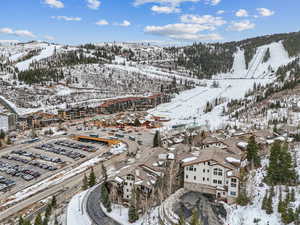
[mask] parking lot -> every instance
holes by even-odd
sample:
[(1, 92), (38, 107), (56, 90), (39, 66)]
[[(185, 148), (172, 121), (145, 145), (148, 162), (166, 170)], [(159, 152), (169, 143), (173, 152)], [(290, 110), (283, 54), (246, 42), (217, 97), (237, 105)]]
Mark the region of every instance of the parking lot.
[[(132, 141), (137, 143), (138, 145), (142, 145), (146, 147), (150, 147), (153, 145), (153, 141), (154, 133), (149, 132), (149, 130), (145, 128), (141, 127), (138, 128), (134, 127), (131, 128), (129, 127), (124, 128), (108, 127), (98, 129), (95, 127), (93, 127), (89, 129), (84, 131), (85, 134), (86, 135), (97, 136), (109, 139), (117, 139), (127, 141)], [(83, 131), (78, 131), (75, 129), (70, 128), (70, 132), (74, 134), (81, 134)]]
[(94, 154), (102, 154), (108, 150), (108, 147), (104, 145), (85, 143), (79, 142), (71, 139), (64, 138), (40, 143), (35, 143), (34, 145), (26, 147), (19, 146), (7, 151), (0, 153), (0, 192), (4, 192), (11, 193), (31, 185), (47, 177), (56, 173), (65, 167), (86, 160)]

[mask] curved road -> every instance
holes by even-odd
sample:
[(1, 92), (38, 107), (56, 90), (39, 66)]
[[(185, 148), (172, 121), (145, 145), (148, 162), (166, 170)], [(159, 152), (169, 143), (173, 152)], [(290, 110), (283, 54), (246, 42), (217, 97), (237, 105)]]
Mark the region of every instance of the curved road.
[(105, 215), (100, 205), (100, 187), (99, 185), (95, 188), (89, 193), (86, 204), (86, 210), (89, 216), (93, 223), (93, 224), (100, 225), (121, 225), (109, 217)]

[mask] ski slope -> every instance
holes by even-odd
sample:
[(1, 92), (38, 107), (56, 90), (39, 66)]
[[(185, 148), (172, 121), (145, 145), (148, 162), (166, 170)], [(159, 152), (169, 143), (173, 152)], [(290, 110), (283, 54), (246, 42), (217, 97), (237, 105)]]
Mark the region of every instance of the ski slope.
[[(221, 80), (218, 80), (219, 84), (219, 88), (210, 87), (213, 81), (207, 81), (207, 87), (199, 87), (183, 92), (178, 95), (169, 103), (159, 105), (155, 108), (148, 111), (151, 114), (157, 116), (162, 116), (170, 118), (171, 120), (163, 125), (168, 129), (175, 125), (185, 124), (188, 125), (195, 123), (200, 126), (209, 126), (210, 129), (219, 129), (227, 119), (226, 117), (222, 116), (223, 107), (232, 99), (239, 99), (244, 97), (247, 91), (253, 88), (254, 83), (264, 85), (274, 80), (272, 79), (225, 79)], [(212, 110), (212, 112), (206, 113), (203, 112), (206, 106), (207, 102), (213, 102), (217, 98), (226, 98), (226, 100), (223, 104), (219, 105)]]
[(38, 61), (51, 56), (54, 54), (55, 47), (57, 47), (58, 46), (54, 45), (43, 44), (42, 47), (44, 47), (44, 48), (39, 55), (33, 57), (29, 59), (16, 64), (15, 66), (20, 70), (18, 71), (23, 71), (29, 69), (30, 64), (34, 61)]
[[(281, 42), (275, 42), (270, 44), (258, 47), (256, 53), (252, 59), (249, 64), (248, 69), (246, 69), (246, 65), (245, 61), (244, 50), (238, 48), (237, 52), (234, 55), (234, 60), (232, 69), (230, 73), (224, 73), (218, 74), (213, 78), (218, 79), (251, 79), (264, 78), (273, 77), (274, 73), (279, 67), (288, 64), (296, 58), (290, 58), (287, 52)], [(268, 48), (270, 51), (270, 57), (267, 62), (262, 62)]]

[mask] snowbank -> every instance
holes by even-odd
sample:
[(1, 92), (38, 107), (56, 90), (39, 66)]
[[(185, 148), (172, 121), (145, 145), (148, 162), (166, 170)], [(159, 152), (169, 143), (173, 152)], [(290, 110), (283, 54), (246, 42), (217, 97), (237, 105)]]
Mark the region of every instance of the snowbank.
[(16, 203), (29, 197), (33, 195), (50, 188), (55, 185), (60, 184), (66, 180), (89, 169), (91, 167), (104, 160), (103, 158), (99, 157), (95, 157), (83, 163), (79, 166), (75, 168), (68, 168), (63, 170), (57, 174), (54, 174), (54, 175), (35, 184), (25, 189), (20, 191), (13, 195), (9, 197), (7, 202), (3, 205), (1, 206), (8, 206), (12, 204)]
[(114, 219), (114, 220), (122, 225), (155, 225), (159, 224), (158, 213), (158, 208), (151, 209), (147, 214), (142, 217), (137, 221), (133, 223), (129, 223), (128, 220), (128, 208), (126, 208), (121, 205), (112, 204), (112, 212), (108, 213), (107, 211), (101, 203), (101, 207), (104, 213), (108, 216)]
[(127, 150), (127, 145), (124, 143), (120, 143), (115, 145), (110, 149), (110, 152), (115, 155), (120, 154)]
[(78, 194), (73, 197), (68, 205), (67, 212), (67, 224), (65, 225), (73, 225), (77, 224), (84, 225), (92, 225), (92, 223), (90, 220), (88, 215), (85, 211), (84, 205), (84, 201), (89, 191), (88, 190)]

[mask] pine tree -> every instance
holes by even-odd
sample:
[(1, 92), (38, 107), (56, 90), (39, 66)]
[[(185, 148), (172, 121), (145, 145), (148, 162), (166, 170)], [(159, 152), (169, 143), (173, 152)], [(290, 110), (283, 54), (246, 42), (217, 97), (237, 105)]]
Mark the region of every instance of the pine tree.
[(266, 203), (266, 213), (268, 214), (272, 214), (273, 212), (273, 197), (271, 193), (270, 193)]
[(198, 210), (196, 209), (193, 210), (192, 218), (190, 224), (191, 225), (201, 225), (201, 222), (199, 218)]
[(290, 197), (290, 201), (293, 202), (295, 202), (296, 201), (295, 196), (295, 190), (293, 187), (292, 190)]
[(46, 208), (45, 215), (45, 217), (50, 217), (51, 215), (52, 209), (50, 204), (48, 204)]
[(262, 210), (266, 210), (267, 208), (268, 194), (268, 189), (265, 193), (262, 203), (262, 207), (261, 208)]
[(51, 216), (52, 209), (50, 204), (48, 204), (46, 210), (44, 218), (42, 225), (48, 225), (50, 216)]
[(253, 136), (251, 136), (248, 142), (247, 149), (247, 158), (248, 162), (253, 163), (255, 167), (259, 167), (260, 165), (260, 158), (258, 154), (259, 149), (258, 145), (255, 140), (255, 137)]
[(57, 220), (57, 216), (55, 216), (54, 225), (59, 225), (58, 218)]
[(134, 126), (139, 127), (141, 126), (141, 124), (138, 118), (136, 118), (134, 122)]
[(9, 138), (11, 137), (7, 137), (6, 143), (7, 145), (11, 145), (12, 143), (11, 139)]
[(55, 209), (57, 206), (57, 202), (56, 197), (54, 194), (51, 201), (51, 207)]
[(246, 206), (250, 201), (249, 197), (248, 197), (246, 192), (245, 191), (241, 191), (238, 196), (236, 200), (236, 203), (242, 206)]
[(88, 183), (89, 187), (93, 187), (96, 183), (96, 178), (93, 168), (91, 168), (91, 171), (89, 176)]
[(108, 178), (107, 171), (106, 166), (105, 168), (103, 161), (101, 164), (102, 172), (102, 174), (104, 182), (105, 183), (106, 183)]
[(275, 195), (274, 186), (272, 185), (270, 189), (270, 194), (273, 198)]
[(282, 213), (284, 210), (284, 201), (282, 199), (282, 192), (280, 188), (279, 198), (278, 203), (279, 201), (278, 205), (278, 209), (277, 209), (279, 213)]
[(282, 185), (289, 184), (295, 184), (297, 177), (295, 169), (293, 166), (292, 162), (292, 158), (289, 152), (288, 151), (288, 147), (289, 146), (285, 145), (282, 146), (280, 142), (276, 141), (272, 146), (271, 148), (271, 152), (269, 165), (267, 171), (267, 175), (266, 179), (268, 183), (275, 185), (282, 184)]
[(42, 225), (42, 219), (41, 214), (38, 214), (35, 219), (34, 224), (35, 225)]
[(289, 208), (288, 211), (288, 223), (292, 223), (294, 221), (295, 217), (294, 212), (292, 208)]
[(0, 132), (0, 139), (4, 139), (6, 135), (4, 131), (4, 130), (1, 129)]
[(101, 202), (108, 212), (111, 212), (112, 211), (111, 207), (111, 203), (109, 195), (109, 193), (105, 184), (104, 183), (100, 186), (101, 190), (101, 197), (100, 195), (101, 199), (100, 197)]
[(31, 225), (31, 222), (28, 220), (24, 220), (24, 221), (23, 225)]
[(24, 220), (22, 216), (19, 216), (18, 225), (24, 225)]
[(161, 146), (161, 142), (159, 130), (158, 132), (157, 130), (154, 136), (153, 143), (153, 147), (157, 147)]
[(42, 225), (48, 225), (49, 222), (49, 218), (48, 217), (44, 217), (44, 219)]
[(128, 212), (128, 221), (131, 223), (133, 223), (138, 220), (138, 216), (136, 208), (134, 206), (130, 205)]
[(131, 196), (130, 205), (128, 212), (128, 219), (130, 223), (132, 223), (138, 220), (139, 218), (139, 217), (136, 205), (136, 194), (134, 189), (133, 188)]
[(300, 205), (296, 210), (295, 212), (294, 219), (295, 225), (300, 225)]
[(87, 190), (89, 185), (88, 184), (88, 179), (85, 173), (84, 175), (82, 188), (83, 190)]
[(186, 225), (185, 219), (183, 211), (181, 211), (179, 216), (179, 220), (177, 225)]

